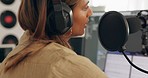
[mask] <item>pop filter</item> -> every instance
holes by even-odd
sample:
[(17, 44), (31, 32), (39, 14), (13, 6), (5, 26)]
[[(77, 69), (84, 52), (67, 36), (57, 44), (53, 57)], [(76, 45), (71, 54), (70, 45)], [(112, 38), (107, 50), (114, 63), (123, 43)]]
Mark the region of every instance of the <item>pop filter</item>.
[[(137, 31), (138, 31), (139, 27), (135, 27), (129, 27), (129, 25), (133, 25), (134, 26), (135, 24), (135, 23), (134, 22), (138, 21), (138, 20), (134, 18), (130, 19), (126, 19), (121, 13), (114, 11), (108, 11), (110, 12), (106, 12), (101, 18), (98, 25), (99, 25), (98, 28), (98, 34), (100, 42), (105, 49), (109, 51), (117, 51), (122, 52), (125, 57), (132, 66), (137, 69), (147, 74), (148, 74), (148, 71), (142, 69), (138, 67), (130, 61), (130, 59), (128, 58), (124, 52), (124, 48), (123, 48), (128, 38), (129, 32), (129, 28), (131, 28), (130, 30), (131, 32), (129, 33), (133, 33)], [(137, 23), (136, 23), (137, 26), (139, 26), (141, 24), (140, 21)], [(132, 22), (133, 21), (133, 24)]]
[(128, 23), (126, 19), (123, 15), (118, 12), (114, 11), (108, 11), (110, 12), (106, 12), (101, 18), (98, 25), (99, 25), (98, 28), (98, 34), (100, 42), (104, 48), (108, 50), (109, 51), (121, 51), (122, 49), (123, 46), (124, 48), (124, 45), (126, 42), (128, 38), (129, 32), (129, 28)]

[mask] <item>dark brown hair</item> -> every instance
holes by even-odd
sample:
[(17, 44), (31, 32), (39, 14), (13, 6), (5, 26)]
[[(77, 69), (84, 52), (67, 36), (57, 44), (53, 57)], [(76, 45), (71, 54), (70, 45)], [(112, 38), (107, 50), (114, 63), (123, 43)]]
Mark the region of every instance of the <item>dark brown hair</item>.
[(46, 8), (47, 4), (46, 0), (22, 0), (22, 1), (19, 11), (18, 19), (21, 27), (25, 30), (29, 30), (31, 35), (32, 33), (33, 35), (33, 37), (36, 38), (42, 38), (45, 33), (44, 31), (45, 29), (46, 19), (46, 15), (47, 11), (46, 13), (47, 6)]

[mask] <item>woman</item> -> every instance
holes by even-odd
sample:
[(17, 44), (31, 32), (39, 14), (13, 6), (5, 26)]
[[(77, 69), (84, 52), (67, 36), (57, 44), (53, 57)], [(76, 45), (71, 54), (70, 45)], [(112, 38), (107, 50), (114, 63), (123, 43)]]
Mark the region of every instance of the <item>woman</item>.
[(71, 47), (68, 42), (71, 36), (78, 36), (84, 34), (84, 28), (85, 28), (89, 18), (92, 14), (92, 12), (89, 6), (88, 5), (89, 1), (87, 0), (66, 0), (62, 2), (66, 4), (72, 9), (73, 15), (72, 27), (63, 34), (53, 34), (48, 32), (52, 31), (51, 29), (47, 30), (47, 21), (48, 17), (47, 17), (52, 11), (51, 9), (53, 8), (52, 3), (54, 3), (50, 0), (22, 0), (22, 2), (19, 11), (19, 15), (18, 17), (20, 25), (25, 31), (24, 35), (22, 36), (18, 45), (13, 51), (9, 53), (9, 54), (3, 62), (2, 61), (0, 72), (0, 78), (107, 78), (106, 76), (98, 67), (85, 57), (77, 55), (74, 51), (72, 51)]

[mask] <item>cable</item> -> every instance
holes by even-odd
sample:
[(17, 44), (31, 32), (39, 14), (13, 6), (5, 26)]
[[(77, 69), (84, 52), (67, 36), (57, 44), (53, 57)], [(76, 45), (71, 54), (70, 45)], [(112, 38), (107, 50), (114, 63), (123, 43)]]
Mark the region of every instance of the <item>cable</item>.
[(148, 71), (142, 69), (137, 66), (131, 62), (129, 58), (127, 56), (123, 51), (121, 51), (127, 60), (132, 66), (138, 70), (147, 74), (148, 74)]

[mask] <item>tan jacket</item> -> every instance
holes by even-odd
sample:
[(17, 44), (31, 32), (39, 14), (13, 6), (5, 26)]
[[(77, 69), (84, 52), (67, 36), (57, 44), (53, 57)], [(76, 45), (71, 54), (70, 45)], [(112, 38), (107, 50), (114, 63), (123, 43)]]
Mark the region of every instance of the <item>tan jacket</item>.
[[(88, 59), (85, 57), (77, 55), (75, 52), (70, 49), (67, 48), (59, 44), (53, 42), (49, 44), (43, 48), (37, 53), (28, 57), (12, 69), (8, 70), (5, 74), (2, 70), (4, 67), (5, 61), (3, 61), (0, 67), (0, 78), (107, 78), (105, 74), (94, 64)], [(7, 57), (6, 59), (24, 48), (28, 43), (29, 45), (29, 33), (27, 32), (23, 35), (19, 44)]]

